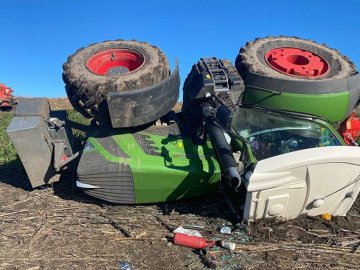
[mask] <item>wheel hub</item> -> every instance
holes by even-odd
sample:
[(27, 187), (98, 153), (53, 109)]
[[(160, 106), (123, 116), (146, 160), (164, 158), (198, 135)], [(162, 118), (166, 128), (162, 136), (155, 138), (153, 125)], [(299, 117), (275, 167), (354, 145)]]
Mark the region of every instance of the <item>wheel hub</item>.
[(265, 56), (265, 59), (268, 65), (275, 70), (284, 74), (291, 76), (311, 78), (319, 77), (325, 75), (329, 70), (329, 65), (325, 59), (314, 53), (309, 51), (297, 48), (285, 47), (281, 47), (270, 50)]
[(88, 59), (86, 63), (86, 67), (92, 72), (98, 75), (105, 76), (111, 76), (124, 74), (135, 70), (139, 68), (144, 62), (144, 58), (141, 54), (136, 51), (127, 49), (109, 49), (97, 53), (92, 56)]
[(117, 66), (119, 67), (110, 68), (107, 70), (106, 75), (107, 76), (119, 75), (124, 74), (129, 72), (129, 69), (125, 67), (121, 66)]

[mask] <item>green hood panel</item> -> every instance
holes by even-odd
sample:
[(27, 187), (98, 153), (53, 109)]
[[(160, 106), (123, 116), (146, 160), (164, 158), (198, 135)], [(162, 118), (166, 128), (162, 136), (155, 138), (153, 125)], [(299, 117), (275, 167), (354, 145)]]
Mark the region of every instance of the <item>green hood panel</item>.
[[(117, 135), (112, 136), (114, 147), (120, 148), (123, 154), (121, 156), (110, 153), (109, 146), (104, 147), (99, 139), (92, 137), (87, 141), (110, 163), (128, 164), (132, 172), (135, 192), (135, 203), (151, 203), (171, 201), (213, 194), (217, 192), (221, 174), (220, 167), (216, 159), (214, 151), (209, 141), (202, 145), (194, 145), (190, 139), (174, 135), (159, 135), (143, 132), (138, 133)], [(93, 149), (84, 151), (95, 151)]]

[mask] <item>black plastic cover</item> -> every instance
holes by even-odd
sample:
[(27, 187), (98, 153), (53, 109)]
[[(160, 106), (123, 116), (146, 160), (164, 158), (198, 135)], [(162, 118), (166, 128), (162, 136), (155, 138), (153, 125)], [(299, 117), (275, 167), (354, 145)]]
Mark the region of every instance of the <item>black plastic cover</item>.
[[(168, 113), (175, 105), (178, 100), (179, 94), (179, 89), (180, 81), (178, 63), (173, 73), (164, 80), (156, 84), (146, 88), (118, 93), (116, 92), (109, 93), (107, 97), (108, 108), (111, 120), (112, 128), (134, 127), (149, 123), (158, 119)], [(120, 111), (119, 108), (123, 108)]]
[(191, 73), (193, 74), (189, 74), (188, 79), (191, 75), (192, 87), (187, 88), (185, 84), (184, 89), (184, 94), (187, 94), (190, 98), (190, 102), (196, 103), (199, 99), (203, 99), (207, 93), (213, 94), (217, 94), (221, 92), (231, 91), (235, 91), (242, 92), (244, 89), (244, 83), (241, 77), (232, 64), (228, 61), (218, 59), (214, 57), (210, 59), (217, 61), (220, 63), (219, 69), (223, 69), (226, 74), (227, 83), (223, 81), (222, 85), (216, 83), (216, 77), (212, 76), (206, 62), (209, 58), (201, 58), (197, 64), (193, 66)]

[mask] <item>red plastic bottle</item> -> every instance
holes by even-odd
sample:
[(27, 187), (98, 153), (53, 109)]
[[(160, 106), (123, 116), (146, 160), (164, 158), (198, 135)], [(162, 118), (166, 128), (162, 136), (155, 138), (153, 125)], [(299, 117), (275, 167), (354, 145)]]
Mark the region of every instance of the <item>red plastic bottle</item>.
[(191, 236), (186, 234), (179, 233), (175, 233), (174, 237), (173, 238), (173, 242), (174, 244), (192, 248), (195, 249), (203, 249), (207, 247), (211, 247), (215, 244), (214, 241), (211, 241), (207, 242), (204, 238), (195, 236)]

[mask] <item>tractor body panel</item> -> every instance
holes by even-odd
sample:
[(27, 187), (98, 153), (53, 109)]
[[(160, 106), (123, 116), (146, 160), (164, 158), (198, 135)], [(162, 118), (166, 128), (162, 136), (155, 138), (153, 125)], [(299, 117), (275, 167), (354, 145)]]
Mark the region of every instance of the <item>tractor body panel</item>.
[[(88, 143), (89, 148), (84, 150), (78, 169), (78, 186), (87, 193), (101, 199), (116, 203), (136, 203), (140, 204), (173, 201), (217, 193), (221, 172), (212, 147), (209, 141), (202, 145), (193, 145), (191, 139), (169, 134), (162, 135), (145, 132), (138, 132), (133, 134), (123, 134), (107, 137), (105, 143), (104, 138), (89, 138)], [(99, 153), (104, 161), (104, 166), (112, 170), (99, 170), (97, 174), (90, 165), (90, 169), (83, 169), (90, 155), (94, 155), (94, 152)], [(104, 179), (100, 181), (105, 171), (116, 173), (112, 179)], [(98, 181), (89, 181), (89, 175), (93, 175)]]
[(248, 104), (257, 104), (261, 106), (282, 110), (303, 113), (314, 115), (327, 119), (330, 122), (337, 122), (341, 121), (347, 117), (349, 101), (349, 92), (347, 91), (336, 93), (320, 94), (302, 94), (281, 92), (281, 94), (275, 94), (266, 90), (255, 88), (248, 88), (244, 96), (243, 103)]
[(337, 123), (342, 121), (351, 114), (351, 112), (356, 105), (360, 95), (360, 74), (356, 74), (344, 79), (312, 80), (295, 80), (274, 78), (251, 72), (247, 75), (245, 89), (242, 104), (254, 104), (279, 110), (289, 111), (313, 115), (326, 119), (329, 123)]
[(328, 213), (338, 216), (345, 216), (357, 197), (360, 189), (360, 183), (359, 179), (360, 171), (360, 148), (348, 146), (334, 146), (328, 147), (312, 148), (288, 153), (259, 161), (253, 173), (247, 183), (247, 198), (245, 206), (244, 219), (249, 221), (264, 218), (279, 216), (286, 219), (291, 219), (303, 214), (313, 216)]

